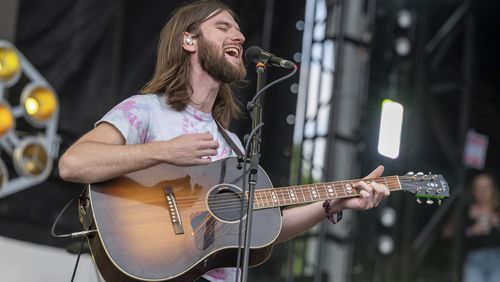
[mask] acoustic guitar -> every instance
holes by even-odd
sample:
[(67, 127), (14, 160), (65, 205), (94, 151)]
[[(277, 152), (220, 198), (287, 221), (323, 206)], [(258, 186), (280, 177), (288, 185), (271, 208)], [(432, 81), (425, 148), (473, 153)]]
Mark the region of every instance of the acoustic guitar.
[[(86, 230), (98, 230), (87, 237), (91, 252), (100, 273), (108, 281), (193, 281), (210, 270), (222, 267), (234, 267), (236, 263), (241, 197), (247, 198), (248, 193), (242, 193), (242, 169), (237, 157), (229, 157), (204, 166), (179, 167), (163, 164), (129, 174), (101, 183), (87, 185), (87, 199), (80, 202), (80, 217)], [(257, 189), (255, 193), (253, 207), (254, 211), (250, 251), (250, 265), (254, 266), (262, 263), (270, 256), (273, 244), (280, 232), (282, 222), (280, 207), (324, 200), (360, 196), (353, 186), (358, 180), (342, 181), (274, 188), (264, 170), (259, 167)], [(379, 177), (374, 179), (365, 179), (366, 182), (374, 181), (384, 184), (392, 191), (404, 190), (415, 194), (417, 198), (429, 201), (438, 201), (449, 196), (448, 185), (441, 175), (424, 175), (419, 173), (414, 175)]]

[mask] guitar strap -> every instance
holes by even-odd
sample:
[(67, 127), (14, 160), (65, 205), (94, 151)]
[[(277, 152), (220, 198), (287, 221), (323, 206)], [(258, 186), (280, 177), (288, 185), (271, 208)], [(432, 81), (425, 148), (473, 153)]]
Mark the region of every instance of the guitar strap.
[(233, 151), (239, 157), (244, 157), (244, 154), (239, 147), (235, 144), (233, 140), (219, 122), (216, 119), (216, 123), (220, 132)]

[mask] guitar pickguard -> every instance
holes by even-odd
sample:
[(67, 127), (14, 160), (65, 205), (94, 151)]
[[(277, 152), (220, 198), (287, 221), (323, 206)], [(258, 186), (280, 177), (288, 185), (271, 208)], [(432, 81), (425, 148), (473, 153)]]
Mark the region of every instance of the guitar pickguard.
[(237, 234), (237, 230), (239, 225), (241, 200), (241, 190), (238, 186), (231, 184), (224, 183), (213, 186), (206, 195), (206, 203), (208, 211), (196, 213), (191, 216), (191, 223), (193, 230), (196, 244), (201, 250), (205, 250), (212, 246), (217, 238), (228, 235), (233, 236)]
[(217, 221), (209, 212), (200, 212), (192, 215), (191, 219), (191, 223), (193, 230), (195, 243), (197, 247), (201, 250), (205, 250), (214, 244)]

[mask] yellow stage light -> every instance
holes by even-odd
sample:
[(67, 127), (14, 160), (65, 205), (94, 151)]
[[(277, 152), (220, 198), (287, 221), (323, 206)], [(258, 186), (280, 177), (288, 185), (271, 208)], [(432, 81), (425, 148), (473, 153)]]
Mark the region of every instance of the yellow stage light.
[[(59, 111), (59, 103), (57, 94), (48, 82), (11, 42), (0, 39), (0, 181), (0, 199), (45, 181), (49, 177), (52, 170), (54, 158), (58, 155), (59, 138), (57, 134), (57, 130)], [(33, 127), (37, 127), (36, 131), (25, 127), (18, 129), (16, 125), (18, 118), (23, 118)], [(11, 97), (21, 97), (14, 105), (11, 100), (6, 101), (6, 93)], [(12, 171), (7, 170), (6, 163), (14, 166), (15, 172), (13, 177), (8, 174)], [(22, 76), (24, 83), (18, 83)], [(3, 154), (4, 150), (8, 154)]]
[(37, 100), (31, 97), (30, 97), (26, 99), (25, 104), (25, 109), (28, 115), (32, 116), (37, 114), (39, 110), (40, 106)]
[(44, 173), (47, 169), (51, 170), (51, 161), (48, 152), (41, 142), (37, 140), (33, 139), (27, 139), (19, 146), (14, 150), (14, 165), (18, 173), (22, 175), (35, 177), (40, 175)]
[(0, 103), (0, 138), (1, 138), (9, 132), (14, 126), (14, 119), (12, 115), (12, 113), (9, 107), (5, 104)]
[(0, 82), (5, 82), (10, 80), (14, 78), (20, 71), (20, 61), (18, 56), (16, 52), (11, 48), (7, 46), (0, 46)]
[(54, 91), (46, 87), (42, 86), (35, 86), (31, 85), (26, 88), (23, 92), (21, 97), (21, 101), (27, 114), (29, 119), (33, 121), (37, 124), (43, 124), (51, 120), (58, 107), (58, 101)]

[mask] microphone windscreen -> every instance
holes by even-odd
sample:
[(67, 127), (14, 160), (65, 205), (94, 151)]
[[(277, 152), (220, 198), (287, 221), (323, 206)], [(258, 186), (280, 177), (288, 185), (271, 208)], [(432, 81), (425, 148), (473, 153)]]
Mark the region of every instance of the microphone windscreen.
[(252, 46), (248, 48), (247, 49), (245, 52), (245, 57), (247, 61), (247, 62), (254, 61), (254, 63), (257, 58), (258, 60), (259, 54), (263, 51), (260, 47), (256, 46)]

